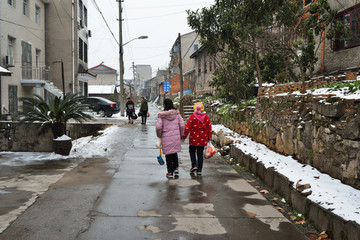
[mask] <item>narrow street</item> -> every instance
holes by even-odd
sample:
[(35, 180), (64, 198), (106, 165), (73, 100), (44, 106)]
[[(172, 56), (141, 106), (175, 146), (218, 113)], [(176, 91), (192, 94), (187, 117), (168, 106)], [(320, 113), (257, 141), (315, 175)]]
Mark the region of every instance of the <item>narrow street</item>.
[(150, 104), (150, 117), (147, 125), (141, 125), (138, 119), (134, 125), (123, 125), (117, 128), (118, 136), (111, 144), (115, 147), (110, 157), (88, 159), (66, 174), (45, 193), (0, 235), (0, 239), (77, 239), (81, 240), (110, 239), (132, 240), (139, 239), (175, 239), (179, 240), (200, 239), (277, 239), (306, 239), (306, 237), (263, 197), (259, 192), (243, 179), (218, 155), (204, 161), (203, 176), (197, 176), (189, 173), (190, 163), (187, 140), (184, 144), (180, 156), (180, 173), (177, 179), (166, 179), (166, 166), (159, 166), (156, 157), (160, 152), (155, 146), (157, 139), (155, 132), (156, 114), (158, 110)]

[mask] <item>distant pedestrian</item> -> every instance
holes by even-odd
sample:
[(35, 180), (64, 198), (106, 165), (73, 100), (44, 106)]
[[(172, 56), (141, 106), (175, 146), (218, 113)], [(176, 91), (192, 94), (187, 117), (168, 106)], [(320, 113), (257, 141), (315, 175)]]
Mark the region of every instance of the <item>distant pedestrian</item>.
[(141, 97), (141, 104), (140, 108), (141, 116), (142, 121), (141, 124), (146, 124), (147, 117), (148, 113), (148, 103), (146, 99), (144, 98), (146, 97)]
[(178, 157), (177, 152), (181, 152), (181, 144), (184, 133), (184, 122), (178, 110), (174, 108), (172, 100), (168, 99), (164, 99), (164, 111), (158, 113), (158, 116), (156, 126), (156, 134), (161, 140), (163, 152), (165, 154), (167, 166), (167, 172), (166, 176), (169, 178), (179, 174), (178, 166), (179, 168)]
[(133, 124), (134, 120), (132, 118), (133, 114), (135, 114), (135, 107), (134, 103), (130, 97), (127, 98), (126, 107), (126, 114), (128, 118), (128, 123), (131, 124), (129, 123)]
[(212, 128), (210, 119), (204, 111), (203, 103), (199, 102), (194, 105), (194, 112), (189, 118), (186, 124), (183, 139), (185, 140), (190, 132), (189, 143), (189, 150), (191, 161), (192, 167), (190, 170), (191, 173), (197, 172), (198, 176), (202, 174), (203, 162), (204, 157), (203, 152), (205, 147), (212, 138)]

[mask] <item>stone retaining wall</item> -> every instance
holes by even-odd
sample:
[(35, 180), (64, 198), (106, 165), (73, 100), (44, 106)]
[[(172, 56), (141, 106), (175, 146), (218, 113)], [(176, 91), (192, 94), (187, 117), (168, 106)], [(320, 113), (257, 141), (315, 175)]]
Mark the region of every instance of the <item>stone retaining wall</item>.
[(315, 97), (310, 95), (291, 95), (286, 96), (259, 97), (258, 102), (256, 107), (250, 107), (238, 111), (234, 110), (226, 117), (219, 115), (216, 111), (216, 106), (212, 106), (211, 102), (207, 102), (206, 109), (213, 123), (220, 123), (240, 134), (246, 135), (251, 137), (257, 142), (262, 143), (271, 149), (279, 153), (286, 155), (290, 155), (302, 162), (317, 168), (320, 171), (326, 173), (335, 178), (360, 190), (360, 101), (335, 98), (331, 95)]
[[(40, 125), (35, 123), (29, 124), (19, 125), (18, 122), (0, 121), (0, 129), (4, 129), (0, 133), (0, 151), (10, 151), (33, 152), (52, 152), (52, 141), (53, 137), (52, 133), (50, 129), (47, 129), (42, 133), (40, 135), (38, 130)], [(86, 123), (82, 124), (78, 123), (67, 123), (67, 130), (69, 131), (69, 135), (72, 139), (76, 139), (82, 137), (92, 135), (97, 135), (99, 130), (102, 130), (109, 126), (108, 124), (90, 123)], [(10, 134), (9, 139), (7, 134)]]
[[(275, 95), (281, 93), (285, 93), (297, 91), (301, 91), (303, 88), (302, 82), (296, 82), (292, 83), (284, 84), (279, 84), (271, 86), (265, 86), (259, 89), (258, 92), (258, 96), (270, 96)], [(356, 72), (350, 72), (343, 75), (334, 76), (328, 77), (317, 77), (305, 82), (305, 89), (308, 90), (314, 88), (318, 88), (323, 86), (326, 84), (333, 82), (345, 80), (354, 80), (358, 77)]]

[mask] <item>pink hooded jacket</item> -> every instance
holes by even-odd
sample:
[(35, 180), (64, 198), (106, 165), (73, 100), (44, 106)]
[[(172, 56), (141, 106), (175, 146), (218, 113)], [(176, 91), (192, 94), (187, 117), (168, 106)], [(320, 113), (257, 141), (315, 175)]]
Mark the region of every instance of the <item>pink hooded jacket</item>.
[(181, 142), (184, 135), (184, 123), (183, 119), (179, 113), (179, 111), (172, 108), (171, 110), (159, 112), (157, 121), (156, 126), (156, 133), (158, 137), (162, 139), (162, 148), (165, 155), (176, 153), (181, 151)]

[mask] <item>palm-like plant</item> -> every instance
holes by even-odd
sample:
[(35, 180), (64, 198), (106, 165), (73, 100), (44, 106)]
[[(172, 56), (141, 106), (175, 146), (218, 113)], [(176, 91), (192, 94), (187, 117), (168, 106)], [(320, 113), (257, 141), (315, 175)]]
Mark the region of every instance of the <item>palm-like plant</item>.
[(67, 93), (63, 99), (59, 97), (50, 98), (48, 103), (40, 96), (35, 94), (33, 98), (20, 98), (20, 101), (23, 101), (24, 111), (24, 117), (19, 123), (32, 122), (41, 122), (40, 131), (41, 131), (46, 127), (50, 126), (52, 130), (54, 137), (55, 138), (59, 137), (66, 133), (66, 122), (71, 119), (80, 122), (84, 120), (91, 119), (91, 116), (85, 112), (87, 109), (88, 105), (83, 103), (84, 97), (77, 94)]

